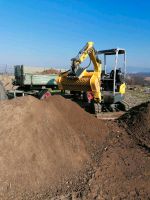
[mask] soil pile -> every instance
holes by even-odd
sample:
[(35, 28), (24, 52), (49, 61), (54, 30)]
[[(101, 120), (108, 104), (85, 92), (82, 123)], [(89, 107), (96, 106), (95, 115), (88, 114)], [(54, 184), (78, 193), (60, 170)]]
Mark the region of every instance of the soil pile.
[(114, 122), (106, 122), (110, 132), (103, 144), (103, 149), (99, 153), (100, 159), (97, 163), (98, 167), (96, 167), (91, 177), (88, 181), (83, 192), (81, 191), (77, 193), (72, 193), (67, 196), (60, 197), (55, 199), (70, 200), (68, 199), (82, 200), (103, 199), (101, 200), (116, 199), (150, 199), (150, 152), (148, 147), (150, 141), (149, 138), (150, 107), (150, 103), (144, 103), (139, 106), (132, 109), (126, 114), (119, 119), (119, 121), (123, 127), (118, 124), (118, 121)]
[(150, 149), (150, 102), (146, 102), (148, 103), (143, 103), (138, 106), (134, 107), (127, 112), (126, 114), (121, 117), (119, 121), (121, 122), (131, 136), (135, 138), (138, 143), (145, 147)]
[(120, 123), (116, 122), (99, 120), (84, 111), (75, 103), (60, 96), (55, 95), (46, 100), (41, 101), (30, 96), (20, 98), (13, 100), (0, 102), (0, 163), (0, 199), (36, 199), (45, 200), (49, 199), (58, 200), (69, 200), (116, 199), (150, 199), (150, 168), (149, 135), (150, 107), (150, 103), (146, 103), (132, 109), (126, 114), (119, 119)]
[(100, 199), (105, 200), (114, 199), (118, 200), (127, 199), (142, 199), (140, 200), (150, 199), (150, 175), (149, 177), (150, 171), (150, 154), (147, 150), (136, 143), (133, 137), (130, 136), (123, 128), (118, 126), (115, 122), (111, 123), (111, 121), (108, 125), (110, 131), (109, 135), (103, 144), (103, 149), (99, 152), (100, 160), (97, 162), (98, 166), (94, 168), (93, 174), (92, 175), (85, 186), (84, 191), (80, 191), (71, 193), (64, 196), (55, 197), (54, 200), (71, 200), (69, 199), (78, 200), (96, 200)]
[(96, 119), (85, 112), (77, 105), (71, 101), (57, 95), (51, 97), (47, 100), (41, 101), (30, 96), (0, 102), (0, 173), (0, 199), (9, 199), (30, 199), (33, 197), (43, 199), (46, 195), (50, 198), (52, 194), (62, 191), (63, 192), (68, 189), (73, 190), (81, 189), (79, 187), (87, 181), (86, 170), (89, 175), (90, 163), (94, 162), (97, 158), (96, 153), (97, 147), (102, 147), (108, 132), (106, 124)]
[(45, 75), (48, 74), (60, 74), (60, 71), (56, 69), (47, 69), (49, 70), (44, 70), (41, 74)]
[(105, 199), (103, 200), (112, 199), (139, 199), (144, 200), (150, 198), (150, 176), (149, 178), (150, 170), (150, 161), (149, 157), (150, 155), (145, 149), (138, 146), (132, 138), (125, 131), (120, 128), (116, 129), (116, 127), (112, 128), (111, 127), (112, 133), (108, 139), (105, 150), (102, 154), (99, 166), (96, 171), (93, 175), (91, 180), (89, 180), (87, 191), (85, 195), (84, 200), (98, 199)]

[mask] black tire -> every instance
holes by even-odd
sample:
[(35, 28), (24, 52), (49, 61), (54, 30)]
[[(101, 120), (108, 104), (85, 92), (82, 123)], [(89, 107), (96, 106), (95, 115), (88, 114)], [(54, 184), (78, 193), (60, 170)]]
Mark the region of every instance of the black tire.
[(8, 99), (5, 89), (2, 82), (0, 80), (0, 100), (4, 100)]

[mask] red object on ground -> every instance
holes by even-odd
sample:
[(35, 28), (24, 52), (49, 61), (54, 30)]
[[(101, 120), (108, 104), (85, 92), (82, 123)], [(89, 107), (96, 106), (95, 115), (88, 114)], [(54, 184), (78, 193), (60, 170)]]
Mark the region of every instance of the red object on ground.
[(48, 90), (46, 93), (45, 92), (41, 98), (42, 99), (46, 99), (51, 96), (51, 94)]
[(92, 102), (91, 101), (94, 97), (93, 93), (94, 92), (90, 91), (88, 93), (87, 91), (87, 96), (88, 102)]

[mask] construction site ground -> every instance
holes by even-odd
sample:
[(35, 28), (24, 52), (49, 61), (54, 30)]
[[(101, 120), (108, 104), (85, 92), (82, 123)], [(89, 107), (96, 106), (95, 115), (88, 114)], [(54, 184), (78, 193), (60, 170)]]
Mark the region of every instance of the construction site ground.
[[(138, 92), (133, 95), (135, 91), (128, 90), (126, 98), (131, 108), (127, 113), (123, 113), (114, 120), (109, 119), (105, 120), (95, 118), (94, 116), (84, 111), (80, 106), (73, 102), (58, 95), (51, 96), (46, 100), (39, 100), (31, 96), (20, 97), (12, 100), (4, 100), (0, 102), (0, 149), (1, 153), (0, 158), (0, 199), (7, 200), (13, 199), (20, 200), (46, 200), (50, 199), (55, 200), (94, 200), (144, 199), (150, 199), (150, 117), (150, 112), (149, 93), (143, 100), (143, 104)], [(141, 91), (141, 96), (145, 95), (144, 91)]]

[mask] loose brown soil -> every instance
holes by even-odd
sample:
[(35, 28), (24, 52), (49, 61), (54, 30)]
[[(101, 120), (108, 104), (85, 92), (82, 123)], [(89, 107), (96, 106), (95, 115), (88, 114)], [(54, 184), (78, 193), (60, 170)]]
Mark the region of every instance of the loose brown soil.
[(44, 71), (40, 74), (60, 74), (60, 71), (55, 69), (49, 69)]
[(44, 200), (49, 199), (58, 200), (66, 200), (119, 199), (150, 199), (150, 162), (149, 141), (150, 143), (149, 133), (150, 111), (149, 104), (143, 104), (124, 115), (117, 122), (97, 119), (85, 112), (77, 105), (69, 100), (67, 100), (60, 96), (53, 96), (46, 100), (41, 101), (29, 96), (19, 98), (14, 100), (0, 101), (0, 149), (1, 153), (0, 158), (0, 199), (39, 199)]
[[(6, 197), (8, 195), (18, 199), (22, 194), (32, 196), (38, 194), (42, 195), (49, 192), (50, 197), (55, 192), (65, 191), (69, 188), (75, 189), (77, 184), (81, 181), (83, 172), (90, 169), (91, 163), (95, 161), (94, 154), (98, 145), (102, 144), (108, 133), (107, 127), (104, 122), (100, 122), (85, 112), (76, 104), (59, 96), (54, 96), (46, 101), (41, 101), (34, 98), (34, 97), (29, 96), (7, 101), (1, 101), (0, 106), (0, 149), (1, 153), (0, 160), (0, 188), (0, 195)], [(82, 182), (84, 183), (84, 176)]]
[(133, 200), (140, 199), (144, 200), (150, 198), (150, 160), (149, 153), (135, 143), (135, 142), (121, 127), (116, 133), (116, 128), (115, 128), (109, 138), (106, 144), (105, 151), (101, 154), (101, 158), (99, 164), (99, 166), (89, 182), (89, 186), (85, 195), (83, 199), (89, 200), (94, 199), (106, 199), (104, 200), (113, 199), (135, 199)]

